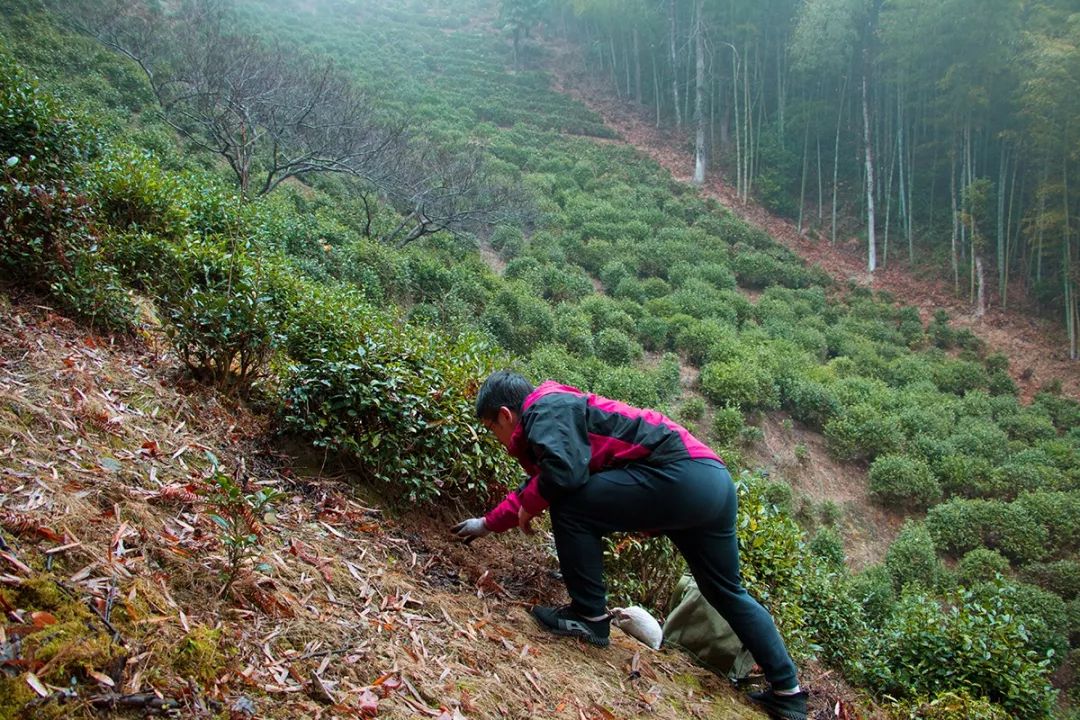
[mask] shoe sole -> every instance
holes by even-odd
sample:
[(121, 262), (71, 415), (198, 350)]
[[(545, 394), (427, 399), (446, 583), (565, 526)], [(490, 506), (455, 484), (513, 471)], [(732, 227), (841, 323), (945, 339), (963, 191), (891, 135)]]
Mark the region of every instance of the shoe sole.
[(775, 720), (807, 720), (809, 714), (796, 711), (781, 709), (755, 698), (749, 698), (753, 706), (763, 712), (769, 717)]
[(558, 636), (576, 638), (584, 641), (594, 646), (603, 648), (610, 646), (610, 638), (598, 638), (598, 637), (571, 630), (564, 630), (547, 625), (534, 615), (530, 614), (534, 621), (541, 629)]

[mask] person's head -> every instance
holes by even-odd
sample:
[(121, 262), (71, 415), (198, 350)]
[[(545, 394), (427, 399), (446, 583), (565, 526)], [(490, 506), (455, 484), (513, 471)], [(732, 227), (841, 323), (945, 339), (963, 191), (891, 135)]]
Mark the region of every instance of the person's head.
[(509, 449), (511, 436), (520, 416), (524, 400), (534, 389), (531, 383), (521, 375), (508, 371), (496, 371), (486, 379), (479, 391), (476, 400), (476, 413), (481, 422), (495, 434), (500, 443)]

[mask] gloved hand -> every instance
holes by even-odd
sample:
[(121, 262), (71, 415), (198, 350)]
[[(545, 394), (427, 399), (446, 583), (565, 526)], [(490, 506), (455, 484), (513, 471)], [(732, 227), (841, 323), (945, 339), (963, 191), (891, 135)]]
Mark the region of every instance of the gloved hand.
[(452, 527), (451, 531), (459, 538), (467, 541), (487, 535), (490, 531), (487, 527), (483, 517), (464, 520)]

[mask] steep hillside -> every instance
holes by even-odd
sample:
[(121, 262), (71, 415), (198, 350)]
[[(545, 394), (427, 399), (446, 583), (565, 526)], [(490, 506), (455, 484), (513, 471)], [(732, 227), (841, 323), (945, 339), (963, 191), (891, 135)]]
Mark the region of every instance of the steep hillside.
[[(0, 299), (0, 520), (3, 527), (0, 586), (5, 618), (0, 644), (5, 667), (19, 671), (0, 680), (0, 718), (96, 717), (172, 708), (186, 717), (587, 718), (758, 718), (727, 683), (692, 665), (676, 651), (654, 652), (616, 630), (609, 650), (554, 640), (535, 628), (525, 609), (536, 600), (559, 600), (553, 561), (541, 542), (525, 541), (516, 533), (466, 546), (451, 542), (444, 528), (454, 515), (397, 517), (358, 487), (355, 476), (320, 455), (307, 464), (280, 451), (265, 418), (215, 393), (184, 382), (178, 365), (152, 341), (112, 344), (35, 301)], [(215, 463), (247, 493), (268, 489), (280, 493), (231, 585), (228, 536), (219, 519), (232, 517), (214, 485)]]
[[(1080, 399), (1080, 363), (1068, 359), (1068, 342), (1059, 326), (1033, 315), (1031, 309), (1016, 299), (1008, 310), (992, 304), (983, 317), (975, 317), (972, 304), (937, 278), (917, 277), (899, 261), (869, 274), (866, 268), (865, 249), (854, 236), (834, 245), (825, 237), (799, 232), (794, 222), (773, 214), (753, 200), (743, 203), (721, 169), (712, 168), (701, 191), (705, 197), (714, 198), (743, 220), (763, 230), (814, 266), (823, 269), (842, 286), (851, 283), (890, 293), (900, 303), (918, 308), (924, 322), (928, 322), (937, 310), (946, 310), (955, 326), (969, 329), (987, 342), (989, 347), (1011, 358), (1011, 374), (1026, 402), (1044, 386), (1058, 380), (1067, 394)], [(550, 40), (546, 44), (552, 49), (550, 68), (556, 79), (556, 87), (598, 114), (611, 129), (625, 142), (663, 166), (677, 181), (690, 183), (693, 169), (692, 133), (657, 127), (646, 112), (613, 95), (609, 85), (586, 72), (579, 50), (562, 41)]]

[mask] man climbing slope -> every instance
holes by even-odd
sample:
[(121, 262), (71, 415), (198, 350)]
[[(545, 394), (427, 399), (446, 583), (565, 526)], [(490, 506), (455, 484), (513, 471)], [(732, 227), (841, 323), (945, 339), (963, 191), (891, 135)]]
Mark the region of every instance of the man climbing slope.
[(561, 608), (536, 606), (530, 611), (541, 628), (558, 635), (578, 637), (598, 646), (608, 646), (610, 625), (603, 574), (603, 536), (618, 531), (643, 531), (667, 535), (681, 552), (707, 601), (724, 617), (764, 670), (771, 687), (750, 697), (774, 718), (805, 720), (808, 694), (799, 687), (796, 669), (769, 613), (741, 586), (737, 543), (735, 528), (737, 501), (735, 486), (720, 458), (683, 428), (656, 411), (639, 409), (548, 380), (536, 389), (520, 374), (502, 371), (489, 376), (478, 393), (475, 409), (480, 420), (529, 474), (529, 480), (483, 517), (464, 520), (451, 530), (464, 540), (517, 527), (531, 534), (531, 519), (549, 507), (557, 553), (571, 603)]

